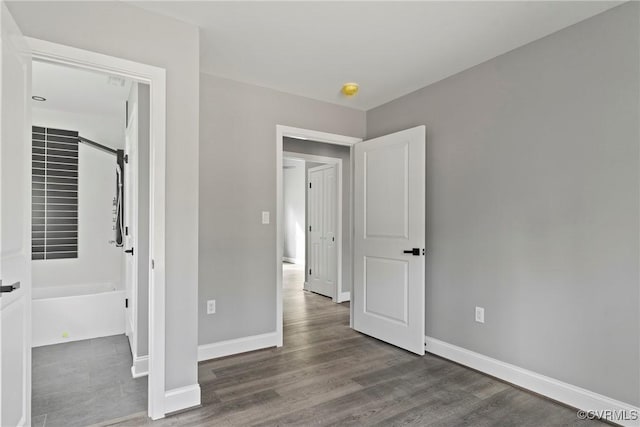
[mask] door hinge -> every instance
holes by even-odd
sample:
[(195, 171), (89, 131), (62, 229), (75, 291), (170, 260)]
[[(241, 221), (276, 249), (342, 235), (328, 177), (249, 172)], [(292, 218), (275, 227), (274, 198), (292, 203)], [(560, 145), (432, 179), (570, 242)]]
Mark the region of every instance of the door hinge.
[(129, 160), (128, 154), (125, 154), (124, 157), (124, 162), (128, 164), (128, 160)]
[(312, 271), (310, 268), (309, 270), (309, 274), (311, 277), (312, 273)]
[(125, 236), (128, 236), (129, 234), (129, 230), (127, 225), (125, 228)]
[(310, 190), (312, 188), (312, 184), (310, 181), (309, 186)]
[(309, 226), (309, 231), (312, 231), (312, 226)]
[(128, 298), (125, 298), (125, 308), (128, 308)]
[(154, 269), (155, 267), (155, 263), (153, 259), (151, 261), (151, 268)]

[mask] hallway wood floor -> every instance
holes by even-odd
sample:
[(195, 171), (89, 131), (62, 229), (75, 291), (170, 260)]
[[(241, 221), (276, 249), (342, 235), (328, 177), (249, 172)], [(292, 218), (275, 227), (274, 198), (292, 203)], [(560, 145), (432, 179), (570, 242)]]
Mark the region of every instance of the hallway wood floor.
[(281, 425), (304, 426), (372, 426), (552, 426), (596, 425), (600, 422), (578, 420), (575, 411), (472, 370), (432, 355), (417, 356), (356, 332), (349, 328), (349, 304), (334, 304), (330, 299), (302, 291), (303, 271), (295, 265), (284, 264), (284, 347), (268, 349), (199, 363), (199, 380), (202, 390), (202, 406), (152, 423), (144, 413), (102, 425), (131, 426), (135, 425), (174, 426), (272, 426)]

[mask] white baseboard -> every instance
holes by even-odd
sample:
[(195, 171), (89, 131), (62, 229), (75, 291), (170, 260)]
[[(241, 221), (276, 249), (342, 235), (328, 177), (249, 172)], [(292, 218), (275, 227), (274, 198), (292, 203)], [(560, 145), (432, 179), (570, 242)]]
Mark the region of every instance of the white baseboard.
[(197, 406), (201, 404), (201, 393), (199, 383), (187, 386), (165, 391), (165, 413), (167, 414)]
[(300, 259), (287, 257), (282, 257), (283, 261), (286, 262), (294, 264), (304, 264), (304, 259)]
[(278, 343), (278, 336), (276, 332), (235, 339), (204, 345), (198, 346), (198, 361), (202, 361), (246, 352), (271, 347), (276, 347)]
[[(640, 413), (640, 408), (549, 377), (489, 357), (430, 337), (425, 337), (425, 351), (434, 354), (472, 368), (505, 381), (578, 409), (585, 411), (594, 411), (604, 418), (615, 423), (625, 426), (639, 426), (640, 422), (637, 418)], [(624, 416), (631, 419), (613, 419), (614, 416)]]
[(133, 364), (131, 368), (132, 376), (134, 378), (138, 378), (143, 377), (148, 375), (149, 365), (149, 356), (143, 356), (139, 357), (135, 356), (133, 358)]
[(341, 292), (339, 295), (337, 302), (340, 303), (348, 301), (350, 301), (350, 292)]

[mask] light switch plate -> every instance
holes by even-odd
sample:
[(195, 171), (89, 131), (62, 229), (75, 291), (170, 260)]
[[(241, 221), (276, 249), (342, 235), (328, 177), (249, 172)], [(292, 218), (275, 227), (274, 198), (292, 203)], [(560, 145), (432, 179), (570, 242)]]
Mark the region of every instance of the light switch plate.
[(479, 323), (484, 323), (484, 308), (482, 307), (475, 307), (475, 321)]
[(269, 224), (270, 222), (270, 212), (268, 211), (263, 211), (262, 214), (262, 224)]
[(216, 310), (216, 300), (208, 300), (207, 303), (207, 314), (215, 314)]

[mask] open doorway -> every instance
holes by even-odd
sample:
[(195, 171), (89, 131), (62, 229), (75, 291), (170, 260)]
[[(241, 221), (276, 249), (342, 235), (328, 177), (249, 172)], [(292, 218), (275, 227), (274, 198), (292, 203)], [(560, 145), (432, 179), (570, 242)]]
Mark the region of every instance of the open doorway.
[[(345, 216), (343, 194), (343, 160), (349, 160), (349, 149), (345, 147), (334, 147), (311, 141), (304, 141), (286, 138), (285, 148), (293, 150), (284, 152), (283, 168), (284, 238), (283, 253), (285, 288), (293, 286), (330, 298), (338, 304), (349, 300), (349, 290), (345, 290), (343, 271), (343, 252), (349, 250), (349, 241), (343, 239), (343, 217), (349, 217), (348, 208)], [(308, 154), (299, 151), (312, 151), (321, 147), (340, 158)]]
[(322, 305), (349, 302), (352, 278), (351, 263), (352, 243), (351, 232), (351, 146), (360, 139), (300, 129), (278, 126), (277, 150), (278, 162), (277, 187), (278, 217), (277, 232), (278, 239), (277, 248), (278, 275), (277, 280), (277, 327), (281, 344), (283, 327), (283, 305), (288, 304), (285, 310), (290, 319), (292, 313), (300, 314), (295, 305), (309, 309)]
[(286, 290), (301, 291), (305, 288), (306, 242), (306, 195), (305, 160), (289, 157), (285, 157), (283, 161), (283, 187), (284, 221), (283, 271), (283, 285)]
[[(107, 421), (146, 410), (148, 405), (147, 389), (149, 277), (146, 267), (149, 263), (149, 135), (150, 123), (149, 86), (123, 77), (44, 61), (34, 61), (32, 68), (32, 263), (32, 416), (34, 425), (45, 419), (47, 425), (84, 425)], [(94, 410), (99, 402), (100, 411)]]

